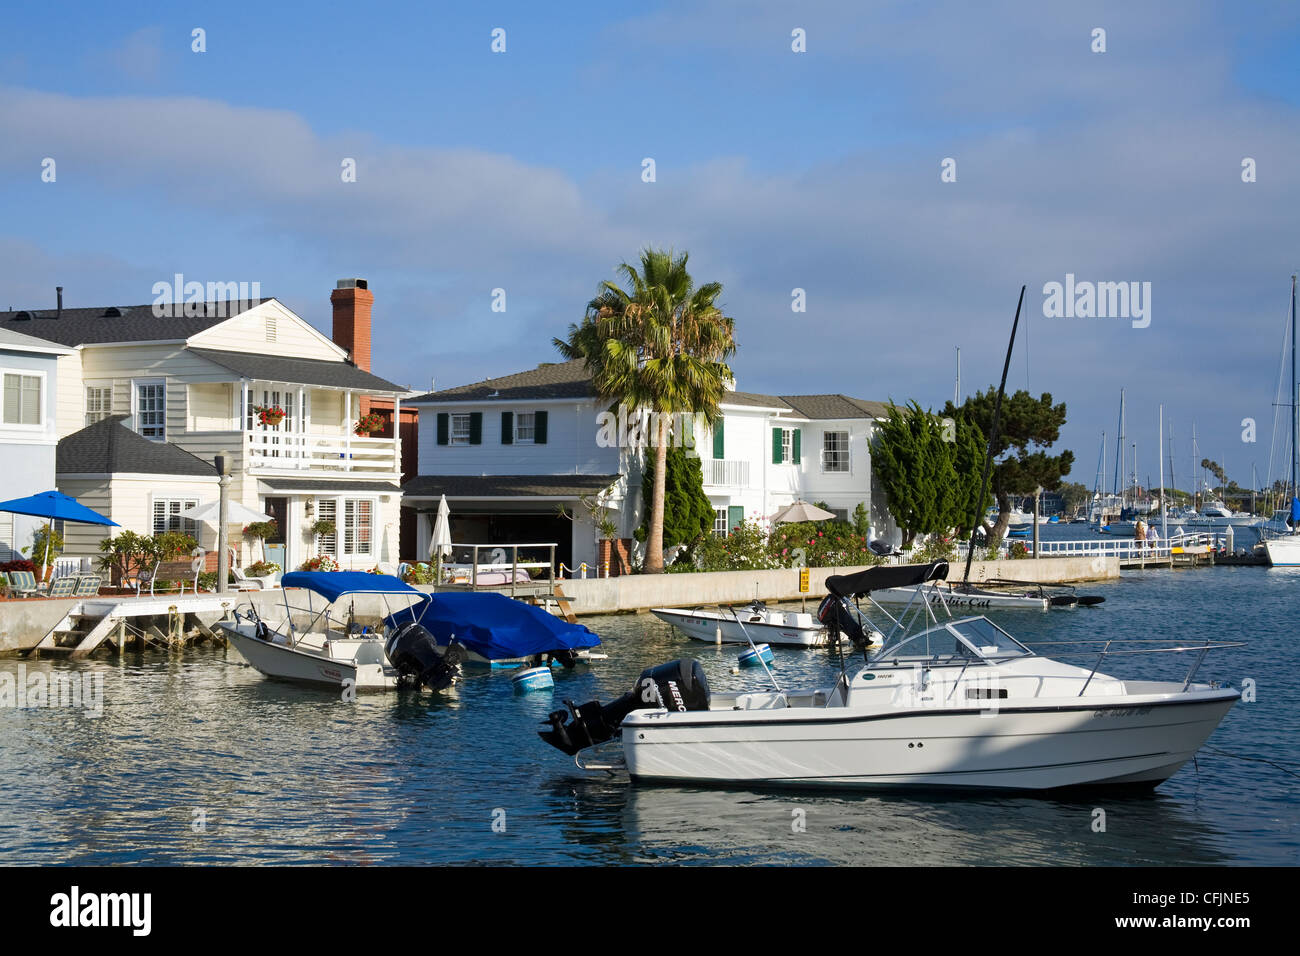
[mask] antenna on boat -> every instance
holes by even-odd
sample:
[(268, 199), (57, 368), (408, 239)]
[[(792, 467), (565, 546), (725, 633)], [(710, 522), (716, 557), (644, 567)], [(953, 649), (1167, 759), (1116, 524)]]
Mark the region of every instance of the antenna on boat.
[(1003, 369), (1001, 381), (995, 403), (979, 495), (974, 504), (971, 539), (963, 577), (963, 584), (968, 583), (974, 552), (976, 536), (985, 499), (987, 494), (994, 447), (996, 440), (1002, 402), (1017, 329), (1027, 286), (1022, 285), (1016, 311)]

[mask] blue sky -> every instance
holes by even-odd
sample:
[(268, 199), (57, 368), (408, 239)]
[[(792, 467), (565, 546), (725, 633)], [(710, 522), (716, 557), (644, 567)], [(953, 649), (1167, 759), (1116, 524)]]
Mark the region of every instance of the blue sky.
[[(1294, 4), (1120, 3), (742, 3), (707, 1), (676, 4), (423, 4), (25, 5), (7, 11), (0, 60), (0, 307), (46, 307), (61, 283), (69, 306), (150, 301), (152, 284), (179, 271), (199, 281), (255, 281), (318, 326), (329, 327), (328, 293), (340, 276), (366, 276), (376, 295), (375, 371), (412, 386), (455, 385), (554, 359), (549, 341), (579, 317), (596, 284), (647, 243), (689, 249), (696, 279), (722, 281), (741, 345), (734, 363), (741, 389), (788, 393), (830, 391), (938, 406), (952, 393), (954, 347), (961, 347), (964, 385), (994, 381), (1019, 286), (1028, 283), (1028, 357), (1019, 349), (1009, 384), (1051, 393), (1071, 410), (1063, 443), (1077, 451), (1074, 478), (1092, 485), (1102, 428), (1113, 442), (1119, 388), (1126, 387), (1141, 476), (1156, 478), (1156, 406), (1165, 403), (1184, 486), (1195, 421), (1202, 456), (1221, 460), (1241, 483), (1268, 471), (1274, 397), (1291, 274), (1300, 264), (1300, 70), (1300, 14)], [(1152, 324), (1140, 329), (1123, 320), (1045, 318), (1042, 287), (1069, 274), (1095, 281), (1151, 281)], [(357, 159), (358, 182), (340, 182), (341, 158)], [(957, 159), (957, 182), (940, 183), (942, 158)], [(507, 289), (507, 313), (491, 313), (491, 289)], [(40, 182), (42, 158), (57, 160), (58, 182)], [(1258, 181), (1241, 182), (1242, 157), (1257, 160)], [(506, 29), (506, 53), (490, 52), (492, 28)], [(806, 289), (808, 312), (790, 311), (793, 288)], [(190, 52), (193, 28), (206, 30), (207, 53)], [(790, 31), (806, 30), (807, 53), (792, 53)], [(642, 158), (655, 158), (657, 182), (641, 182)], [(1093, 28), (1107, 30), (1105, 54), (1090, 51)], [(1242, 442), (1242, 419), (1256, 419), (1258, 442)]]

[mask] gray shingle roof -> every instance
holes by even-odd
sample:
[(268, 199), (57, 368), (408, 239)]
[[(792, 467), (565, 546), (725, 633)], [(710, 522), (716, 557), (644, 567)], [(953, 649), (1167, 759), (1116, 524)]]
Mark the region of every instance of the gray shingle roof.
[(431, 403), (447, 401), (503, 401), (512, 400), (580, 398), (592, 397), (591, 376), (581, 358), (570, 361), (540, 364), (536, 369), (426, 394), (407, 400), (412, 403)]
[(210, 349), (188, 348), (187, 352), (218, 365), (242, 377), (266, 381), (356, 389), (376, 393), (402, 394), (407, 390), (346, 362), (297, 358)]
[(618, 479), (619, 475), (588, 475), (569, 474), (565, 475), (453, 476), (418, 476), (405, 483), (401, 489), (406, 497), (437, 497), (444, 494), (451, 498), (537, 497), (574, 497), (601, 492)]
[(67, 436), (58, 442), (56, 453), (56, 473), (60, 475), (133, 473), (188, 476), (216, 476), (216, 466), (170, 443), (153, 441), (143, 437), (125, 425), (128, 416), (112, 416)]
[(736, 391), (727, 391), (722, 400), (722, 404), (726, 404), (783, 409), (789, 409), (788, 404), (779, 396)]
[[(0, 327), (69, 346), (123, 342), (183, 340), (232, 318), (234, 314), (226, 302), (205, 304), (205, 315), (197, 317), (155, 317), (152, 304), (116, 307), (122, 314), (118, 316), (105, 316), (108, 307), (78, 308), (65, 308), (56, 319), (56, 309), (0, 312)], [(264, 297), (250, 307), (269, 300)]]
[(821, 394), (819, 395), (785, 395), (781, 397), (794, 411), (803, 417), (814, 420), (823, 419), (883, 418), (888, 416), (888, 406), (883, 403), (853, 398), (839, 394)]

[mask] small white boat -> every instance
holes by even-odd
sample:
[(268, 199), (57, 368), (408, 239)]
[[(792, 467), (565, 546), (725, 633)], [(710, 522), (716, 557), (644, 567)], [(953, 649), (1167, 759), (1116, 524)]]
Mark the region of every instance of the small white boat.
[[(250, 665), (269, 678), (298, 683), (363, 691), (395, 689), (404, 682), (420, 683), (436, 691), (448, 689), (459, 677), (458, 659), (460, 652), (444, 653), (425, 629), (415, 623), (416, 610), (428, 601), (428, 596), (392, 576), (353, 572), (295, 572), (283, 576), (284, 619), (273, 626), (261, 617), (251, 601), (242, 613), (236, 608), (233, 622), (222, 621), (216, 625)], [(376, 611), (374, 626), (362, 626), (354, 619), (357, 596), (382, 604), (388, 620), (381, 622)], [(391, 601), (399, 604), (399, 613), (409, 612), (412, 619), (399, 627), (392, 623)], [(330, 612), (345, 598), (351, 603), (348, 611), (335, 617)], [(290, 605), (290, 595), (306, 597), (306, 607)], [(318, 609), (313, 597), (325, 600)]]
[(872, 593), (872, 599), (880, 603), (909, 603), (916, 597), (918, 590), (928, 591), (932, 598), (954, 609), (979, 609), (1000, 608), (1046, 610), (1053, 604), (1048, 596), (1031, 591), (1011, 592), (994, 591), (953, 582), (936, 582), (926, 585), (885, 589)]
[(663, 621), (677, 628), (694, 640), (710, 643), (730, 643), (745, 644), (750, 642), (805, 647), (819, 647), (827, 644), (827, 628), (810, 613), (780, 610), (756, 601), (744, 606), (712, 609), (698, 608), (688, 609), (652, 608), (650, 612)]
[[(910, 636), (903, 634), (851, 675), (841, 666), (836, 678), (825, 686), (786, 690), (775, 683), (772, 691), (713, 694), (698, 661), (675, 661), (644, 671), (631, 692), (605, 706), (596, 701), (550, 714), (539, 735), (583, 766), (582, 751), (621, 740), (622, 757), (632, 781), (787, 787), (856, 788), (928, 787), (1039, 790), (1104, 785), (1154, 787), (1168, 778), (1194, 756), (1241, 695), (1218, 682), (1192, 683), (1200, 663), (1209, 648), (1243, 646), (1236, 642), (1166, 647), (1107, 639), (1073, 643), (1091, 646), (1081, 667), (1038, 654), (983, 616), (941, 622)], [(1183, 681), (1126, 680), (1101, 672), (1101, 665), (1120, 653), (1200, 652)], [(905, 565), (828, 578), (827, 587), (847, 611), (849, 598), (869, 595), (879, 584), (897, 587)], [(860, 649), (864, 645), (848, 614), (836, 621)], [(931, 566), (910, 566), (915, 584), (924, 583)]]

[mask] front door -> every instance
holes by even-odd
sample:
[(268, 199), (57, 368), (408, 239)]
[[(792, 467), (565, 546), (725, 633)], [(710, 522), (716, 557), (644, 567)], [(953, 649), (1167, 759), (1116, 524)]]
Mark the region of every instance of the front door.
[(286, 544), (288, 528), (288, 497), (266, 497), (263, 510), (275, 521), (277, 529), (275, 535), (263, 541), (265, 560), (279, 565), (284, 572), (290, 570), (286, 564)]

